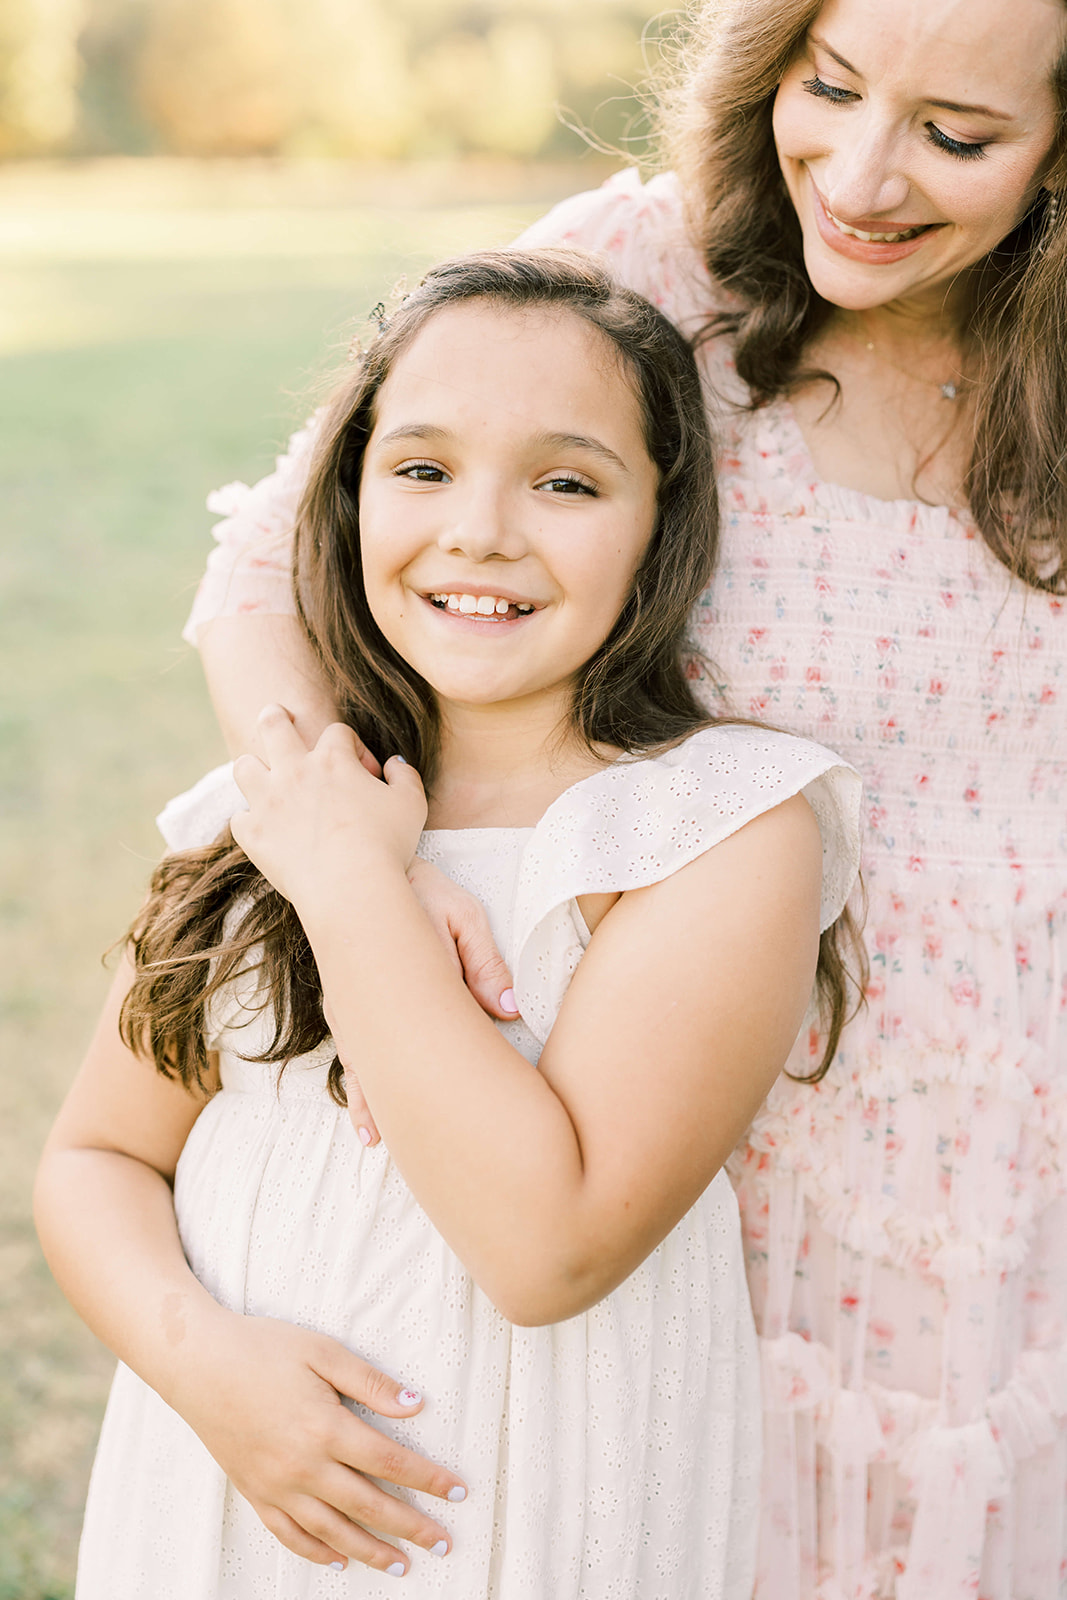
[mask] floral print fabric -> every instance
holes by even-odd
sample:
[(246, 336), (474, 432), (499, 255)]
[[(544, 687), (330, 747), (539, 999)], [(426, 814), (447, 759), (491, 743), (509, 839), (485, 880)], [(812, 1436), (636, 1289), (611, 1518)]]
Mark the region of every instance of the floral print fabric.
[[(881, 501), (819, 480), (787, 402), (747, 413), (725, 340), (707, 339), (700, 350), (720, 446), (724, 532), (719, 574), (695, 616), (695, 636), (709, 658), (708, 698), (833, 747), (859, 770), (866, 786), (864, 864), (870, 973), (865, 1007), (847, 1028), (830, 1074), (814, 1087), (781, 1078), (733, 1162), (763, 1364), (766, 1445), (758, 1600), (1051, 1600), (1067, 1594), (1067, 746), (1067, 613), (1064, 600), (1023, 588), (995, 561), (966, 515), (939, 506)], [(690, 334), (704, 326), (723, 302), (687, 238), (675, 181), (625, 172), (594, 193), (565, 202), (525, 236), (525, 243), (574, 242), (605, 253), (622, 279), (655, 301)], [(240, 609), (289, 610), (288, 553), (293, 511), (306, 468), (306, 435), (272, 478), (216, 504), (228, 513), (190, 624)], [(803, 1074), (819, 1041), (802, 1038), (791, 1067)]]

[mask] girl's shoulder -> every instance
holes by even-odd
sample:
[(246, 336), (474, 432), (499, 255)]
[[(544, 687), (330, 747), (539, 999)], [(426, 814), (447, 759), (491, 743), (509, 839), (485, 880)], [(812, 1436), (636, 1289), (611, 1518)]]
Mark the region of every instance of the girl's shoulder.
[(676, 744), (646, 757), (623, 757), (571, 787), (544, 813), (526, 854), (536, 862), (530, 875), (582, 882), (569, 893), (621, 891), (657, 882), (790, 797), (801, 793), (812, 807), (822, 835), (824, 860), (822, 926), (829, 926), (842, 910), (859, 868), (861, 779), (854, 768), (829, 748), (790, 734), (745, 723), (724, 722), (700, 729)]
[(563, 200), (515, 241), (520, 247), (565, 244), (587, 249), (607, 259), (617, 279), (654, 303), (689, 336), (695, 335), (715, 313), (728, 307), (729, 297), (711, 278), (688, 226), (681, 187), (674, 173), (659, 173), (643, 183), (636, 168), (628, 168), (612, 176), (600, 187)]

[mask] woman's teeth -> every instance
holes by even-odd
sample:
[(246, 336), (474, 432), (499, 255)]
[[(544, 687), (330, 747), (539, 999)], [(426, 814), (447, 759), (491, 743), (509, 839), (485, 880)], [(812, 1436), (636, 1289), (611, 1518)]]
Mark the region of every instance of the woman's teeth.
[(503, 597), (483, 596), (475, 596), (467, 594), (439, 593), (428, 596), (435, 606), (466, 615), (491, 616), (496, 615), (505, 616), (513, 609), (518, 615), (527, 615), (535, 609), (532, 602), (512, 602)]
[(844, 234), (855, 237), (865, 242), (887, 242), (894, 243), (912, 239), (925, 230), (928, 225), (920, 225), (903, 231), (891, 233), (885, 232), (867, 232), (847, 225), (827, 210), (827, 215), (836, 227)]

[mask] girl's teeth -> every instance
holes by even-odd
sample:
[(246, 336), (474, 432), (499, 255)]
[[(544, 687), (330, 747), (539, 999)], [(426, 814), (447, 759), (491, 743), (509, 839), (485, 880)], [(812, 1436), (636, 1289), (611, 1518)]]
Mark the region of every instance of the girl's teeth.
[[(489, 616), (495, 615), (506, 616), (514, 603), (504, 598), (451, 593), (447, 594), (434, 594), (429, 597), (435, 604), (461, 614)], [(515, 610), (524, 616), (534, 610), (533, 603), (515, 602)]]

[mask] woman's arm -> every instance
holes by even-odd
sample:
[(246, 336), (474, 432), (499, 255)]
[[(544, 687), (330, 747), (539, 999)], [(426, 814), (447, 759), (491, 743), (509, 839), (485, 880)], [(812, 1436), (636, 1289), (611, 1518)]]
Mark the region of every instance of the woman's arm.
[(386, 1438), (340, 1405), (345, 1394), (384, 1416), (409, 1417), (420, 1407), (400, 1404), (401, 1388), (333, 1340), (281, 1322), (227, 1312), (203, 1288), (185, 1261), (176, 1225), (171, 1188), (177, 1158), (205, 1102), (127, 1051), (118, 1034), (118, 1013), (132, 973), (126, 963), (113, 986), (87, 1055), (45, 1147), (36, 1185), (35, 1210), (42, 1246), (60, 1286), (93, 1332), (186, 1420), (272, 1532), (293, 1552), (319, 1564), (351, 1558), (381, 1569), (398, 1560), (398, 1549), (366, 1531), (366, 1527), (431, 1548), (448, 1534), (438, 1523), (378, 1488), (368, 1477), (378, 1477), (444, 1498), (461, 1487), (456, 1477)]
[[(516, 1323), (559, 1321), (593, 1305), (631, 1273), (697, 1200), (750, 1121), (794, 1042), (812, 989), (818, 946), (821, 843), (815, 819), (803, 798), (787, 800), (659, 884), (625, 894), (603, 918), (571, 985), (536, 1072), (505, 1041), (458, 982), (407, 883), (405, 867), (426, 813), (420, 785), (412, 769), (389, 762), (384, 785), (358, 767), (346, 729), (331, 729), (309, 754), (280, 710), (262, 724), (272, 771), (247, 759), (237, 770), (252, 807), (233, 822), (239, 842), (297, 908), (314, 949), (343, 1059), (357, 1062), (360, 1080), (390, 1150), (420, 1202), (493, 1301)], [(354, 918), (346, 908), (358, 900), (374, 917)]]

